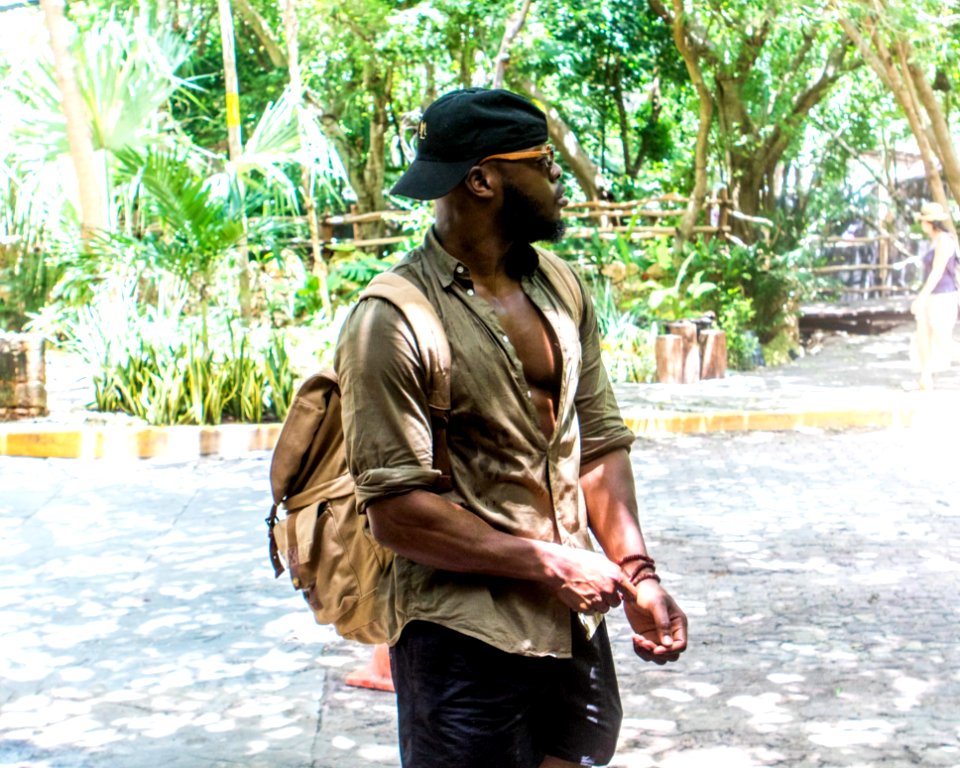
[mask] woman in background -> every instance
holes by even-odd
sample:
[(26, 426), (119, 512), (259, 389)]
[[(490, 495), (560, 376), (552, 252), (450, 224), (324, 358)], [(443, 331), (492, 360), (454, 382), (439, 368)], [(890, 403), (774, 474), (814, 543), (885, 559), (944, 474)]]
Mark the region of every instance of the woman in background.
[(917, 385), (921, 390), (933, 389), (933, 373), (948, 369), (951, 361), (953, 341), (952, 336), (958, 313), (958, 296), (956, 278), (959, 253), (956, 239), (947, 226), (948, 214), (939, 203), (924, 203), (918, 218), (925, 236), (930, 240), (931, 246), (922, 259), (924, 279), (921, 289), (911, 305), (911, 311), (917, 322), (917, 353), (920, 375)]

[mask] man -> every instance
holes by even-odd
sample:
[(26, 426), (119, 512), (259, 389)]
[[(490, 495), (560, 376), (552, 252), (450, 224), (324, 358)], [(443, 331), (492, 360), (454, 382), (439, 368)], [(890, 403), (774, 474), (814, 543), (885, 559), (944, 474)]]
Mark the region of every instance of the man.
[[(566, 204), (543, 113), (527, 100), (504, 90), (467, 89), (442, 96), (422, 115), (416, 159), (394, 188), (393, 193), (436, 202), (436, 222), (423, 243), (395, 268), (416, 284), (437, 308), (452, 346), (451, 411), (446, 432), (454, 490), (442, 493), (436, 489), (431, 424), (416, 341), (397, 308), (381, 300), (363, 301), (344, 326), (337, 351), (348, 459), (374, 537), (397, 554), (387, 587), (386, 609), (392, 669), (398, 700), (401, 757), (406, 768), (532, 768), (606, 764), (614, 753), (622, 711), (603, 614), (624, 602), (639, 657), (660, 663), (676, 660), (686, 647), (686, 617), (659, 583), (640, 530), (628, 449), (634, 438), (621, 418), (601, 361), (595, 312), (576, 282), (581, 301), (571, 302), (541, 262), (553, 256), (536, 251), (530, 243), (562, 236), (561, 210)], [(594, 552), (590, 530), (604, 551)]]

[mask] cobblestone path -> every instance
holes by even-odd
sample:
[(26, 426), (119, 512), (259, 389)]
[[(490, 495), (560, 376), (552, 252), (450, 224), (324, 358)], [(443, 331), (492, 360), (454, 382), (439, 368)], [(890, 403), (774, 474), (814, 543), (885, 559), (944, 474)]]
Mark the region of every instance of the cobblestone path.
[[(647, 538), (667, 585), (691, 616), (691, 647), (683, 661), (667, 668), (647, 666), (633, 658), (622, 618), (610, 619), (626, 713), (616, 765), (629, 768), (872, 768), (960, 766), (960, 486), (956, 438), (914, 429), (836, 433), (750, 433), (644, 439), (633, 452)], [(216, 766), (345, 768), (398, 765), (392, 695), (343, 687), (343, 674), (368, 654), (315, 625), (285, 579), (274, 581), (266, 560), (267, 456), (227, 461), (108, 463), (0, 458), (0, 768), (212, 768)]]

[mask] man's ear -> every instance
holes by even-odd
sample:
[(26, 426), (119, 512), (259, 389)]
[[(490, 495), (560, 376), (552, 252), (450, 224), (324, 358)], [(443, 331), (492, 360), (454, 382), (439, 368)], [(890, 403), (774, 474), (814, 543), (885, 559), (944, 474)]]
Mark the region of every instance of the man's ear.
[(486, 198), (493, 197), (500, 181), (490, 167), (473, 166), (468, 173), (464, 182), (468, 190), (473, 194), (479, 197)]

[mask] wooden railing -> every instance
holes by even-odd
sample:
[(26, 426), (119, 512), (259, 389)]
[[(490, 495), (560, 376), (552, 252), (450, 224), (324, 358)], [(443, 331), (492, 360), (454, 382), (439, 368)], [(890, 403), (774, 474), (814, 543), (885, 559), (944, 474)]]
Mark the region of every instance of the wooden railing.
[[(563, 217), (568, 223), (566, 238), (590, 238), (597, 234), (603, 238), (625, 237), (632, 239), (671, 237), (676, 235), (680, 219), (684, 214), (688, 199), (678, 195), (665, 195), (633, 201), (594, 201), (574, 203), (564, 208)], [(406, 222), (420, 218), (417, 212), (398, 210), (325, 215), (320, 217), (321, 245), (344, 245), (356, 248), (376, 248), (408, 241), (411, 235), (403, 234), (369, 237), (364, 234), (365, 225), (380, 223), (396, 229)], [(729, 232), (729, 218), (738, 215), (729, 202), (723, 199), (715, 198), (704, 201), (704, 209), (707, 220), (716, 223), (694, 226), (695, 234), (711, 236)]]
[(818, 275), (832, 275), (839, 277), (839, 284), (819, 288), (818, 293), (847, 295), (854, 297), (887, 296), (911, 292), (914, 288), (909, 284), (918, 268), (915, 241), (906, 241), (891, 234), (863, 237), (845, 236), (809, 239), (807, 243), (819, 245), (820, 258), (839, 262), (812, 268), (811, 273)]

